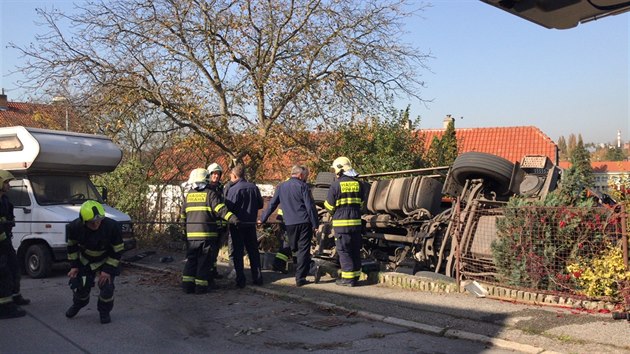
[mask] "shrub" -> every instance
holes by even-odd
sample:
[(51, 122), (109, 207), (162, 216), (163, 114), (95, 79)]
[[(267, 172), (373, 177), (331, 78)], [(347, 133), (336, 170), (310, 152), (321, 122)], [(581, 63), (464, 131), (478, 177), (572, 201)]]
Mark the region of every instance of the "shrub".
[(621, 298), (620, 292), (630, 279), (630, 272), (626, 270), (621, 247), (612, 245), (608, 245), (605, 249), (596, 256), (591, 259), (585, 259), (581, 258), (567, 266), (567, 270), (575, 280), (579, 287), (579, 292), (585, 295), (594, 297), (601, 296), (608, 296), (618, 300)]
[(566, 270), (568, 265), (579, 259), (589, 260), (606, 248), (606, 239), (617, 236), (610, 232), (617, 218), (611, 218), (611, 209), (594, 207), (590, 201), (586, 201), (575, 207), (562, 206), (563, 200), (557, 195), (552, 194), (543, 201), (532, 202), (519, 198), (512, 198), (505, 209), (505, 217), (497, 220), (497, 238), (491, 245), (494, 262), (497, 269), (499, 281), (509, 285), (548, 290), (571, 289), (575, 287), (575, 281)]

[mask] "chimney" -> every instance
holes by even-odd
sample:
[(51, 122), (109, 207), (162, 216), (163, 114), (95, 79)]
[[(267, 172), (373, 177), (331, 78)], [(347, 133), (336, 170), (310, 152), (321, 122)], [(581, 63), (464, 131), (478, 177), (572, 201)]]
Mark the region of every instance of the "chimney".
[(617, 134), (617, 148), (621, 148), (621, 130), (618, 129)]
[(443, 128), (446, 129), (447, 129), (449, 123), (452, 122), (454, 123), (455, 119), (453, 118), (452, 118), (451, 114), (448, 114), (443, 120)]
[(0, 111), (4, 111), (8, 110), (8, 101), (7, 96), (4, 92), (4, 88), (3, 87), (2, 92), (0, 95)]

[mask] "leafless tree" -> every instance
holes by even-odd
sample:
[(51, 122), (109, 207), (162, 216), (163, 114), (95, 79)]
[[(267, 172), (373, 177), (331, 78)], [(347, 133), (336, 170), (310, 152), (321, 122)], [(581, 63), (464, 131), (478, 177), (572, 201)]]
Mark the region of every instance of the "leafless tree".
[(269, 150), (276, 149), (279, 141), (293, 140), (295, 145), (307, 145), (300, 132), (347, 123), (356, 115), (374, 114), (391, 105), (392, 98), (398, 96), (419, 98), (424, 83), (419, 79), (429, 56), (402, 41), (404, 22), (418, 19), (415, 15), (426, 6), (399, 0), (116, 0), (89, 2), (81, 5), (70, 15), (51, 10), (39, 10), (43, 21), (50, 31), (28, 47), (14, 47), (28, 59), (22, 69), (29, 85), (49, 94), (63, 94), (89, 108), (90, 115), (126, 122), (126, 117), (114, 114), (142, 107), (173, 123), (175, 127), (199, 134), (223, 151), (234, 161), (247, 161), (251, 170), (256, 170)]

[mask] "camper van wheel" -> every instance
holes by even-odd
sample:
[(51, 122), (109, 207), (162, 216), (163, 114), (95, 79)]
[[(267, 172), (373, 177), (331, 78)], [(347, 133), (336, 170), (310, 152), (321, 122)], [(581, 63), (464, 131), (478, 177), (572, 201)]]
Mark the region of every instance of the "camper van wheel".
[(26, 271), (29, 276), (33, 278), (43, 278), (49, 275), (52, 267), (52, 258), (50, 253), (46, 245), (40, 244), (34, 244), (29, 247), (25, 253)]

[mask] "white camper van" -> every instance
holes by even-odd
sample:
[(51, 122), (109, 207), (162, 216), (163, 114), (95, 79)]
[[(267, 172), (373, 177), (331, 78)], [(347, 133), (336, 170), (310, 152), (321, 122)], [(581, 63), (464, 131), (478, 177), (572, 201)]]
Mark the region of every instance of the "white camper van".
[(17, 251), (19, 259), (24, 261), (25, 270), (31, 277), (38, 278), (46, 277), (50, 272), (54, 261), (67, 261), (66, 242), (66, 224), (79, 216), (79, 208), (84, 201), (92, 199), (103, 203), (107, 216), (121, 223), (126, 250), (135, 247), (131, 221), (128, 215), (105, 204), (107, 191), (104, 187), (101, 194), (90, 179), (90, 175), (114, 171), (122, 158), (122, 151), (106, 136), (75, 133), (15, 126), (0, 128), (0, 168), (9, 171), (17, 178), (9, 183), (11, 187), (8, 196), (15, 208), (16, 225), (13, 230), (13, 244)]

